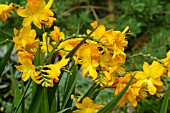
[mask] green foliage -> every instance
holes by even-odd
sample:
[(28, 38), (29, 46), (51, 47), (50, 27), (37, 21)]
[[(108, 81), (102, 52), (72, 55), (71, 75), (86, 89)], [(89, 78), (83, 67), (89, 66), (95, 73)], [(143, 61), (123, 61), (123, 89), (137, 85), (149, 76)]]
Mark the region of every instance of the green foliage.
[[(169, 22), (170, 14), (170, 0), (120, 0), (105, 0), (107, 1), (99, 0), (89, 1), (83, 0), (68, 0), (70, 1), (57, 0), (53, 5), (53, 11), (55, 12), (55, 16), (58, 20), (53, 24), (61, 27), (61, 31), (65, 31), (66, 35), (70, 35), (74, 33), (80, 33), (85, 34), (87, 28), (89, 28), (89, 23), (98, 18), (100, 19), (101, 23), (103, 23), (109, 28), (119, 29), (123, 30), (128, 25), (132, 34), (128, 36), (128, 40), (129, 44), (126, 50), (128, 54), (133, 54), (137, 53), (142, 52), (146, 54), (150, 54), (159, 58), (165, 58), (166, 53), (170, 48), (170, 20)], [(43, 107), (51, 110), (51, 113), (55, 112), (55, 104), (61, 101), (59, 90), (57, 87), (59, 85), (55, 83), (55, 87), (48, 90), (41, 88), (32, 83), (33, 89), (33, 97), (36, 96), (35, 100), (31, 100), (31, 107), (29, 112), (36, 111)], [(0, 47), (8, 44), (8, 49), (5, 55), (1, 58), (0, 67), (1, 76), (7, 62), (10, 60), (12, 66), (17, 63), (11, 59), (10, 56), (13, 48), (13, 44), (11, 42), (14, 27), (21, 28), (20, 22), (23, 20), (14, 13), (13, 16), (4, 23), (0, 22)], [(67, 81), (66, 89), (63, 95), (63, 106), (57, 105), (57, 111), (65, 112), (69, 109), (65, 109), (67, 105), (71, 107), (68, 102), (70, 96), (73, 91), (76, 90), (80, 93), (81, 92), (86, 92), (82, 89), (87, 89), (91, 86), (89, 84), (81, 85), (81, 83), (85, 82), (89, 82), (89, 78), (85, 81), (80, 79), (80, 81), (76, 81), (77, 77), (74, 71), (75, 67), (73, 70), (75, 79), (71, 78), (71, 77), (66, 79), (72, 79), (71, 83)], [(4, 90), (0, 92), (5, 94), (8, 99), (4, 99), (1, 94), (0, 97), (0, 103), (2, 103), (0, 107), (6, 109), (2, 112), (8, 112), (10, 108), (11, 98), (14, 96), (17, 101), (20, 95), (18, 88), (21, 86), (20, 79), (17, 84), (13, 76), (9, 78), (14, 82), (14, 89), (11, 88), (2, 88), (6, 85), (3, 81), (0, 85), (0, 89)], [(133, 108), (135, 112), (139, 113), (152, 112), (158, 113), (160, 109), (161, 103), (163, 100), (162, 98), (152, 97), (149, 96), (148, 99), (140, 100), (137, 107)], [(147, 59), (138, 57), (136, 58), (128, 59), (125, 65), (127, 70), (141, 70), (144, 60), (150, 61)], [(2, 0), (0, 3), (10, 2), (14, 2), (23, 5), (27, 4), (25, 0)], [(168, 95), (168, 91), (162, 105), (161, 113), (166, 109), (163, 108), (169, 105), (167, 101)], [(48, 105), (40, 105), (41, 103), (36, 100), (38, 98), (44, 98), (51, 108), (52, 109), (48, 108)], [(116, 111), (127, 112), (128, 104), (125, 108), (115, 107)], [(7, 79), (7, 72), (0, 79), (8, 83), (12, 82)], [(106, 100), (97, 98), (96, 102), (99, 101), (104, 104), (109, 100)], [(74, 89), (75, 81), (77, 83), (78, 89)], [(35, 60), (38, 62), (37, 65), (41, 65), (40, 60)], [(39, 52), (40, 57), (36, 55), (37, 59), (42, 59)], [(51, 97), (47, 99), (47, 95), (53, 94)], [(70, 84), (74, 84), (70, 89), (68, 87)], [(10, 90), (15, 90), (12, 94)], [(58, 96), (54, 100), (55, 94)], [(40, 89), (35, 92), (35, 91), (38, 87)], [(37, 34), (39, 35), (41, 32), (40, 30)], [(19, 87), (15, 86), (19, 83)], [(155, 108), (155, 110), (151, 110), (151, 108)], [(164, 81), (168, 78), (163, 78)], [(96, 18), (95, 12), (98, 16)], [(17, 105), (20, 103), (14, 103)], [(16, 107), (15, 105), (12, 107)], [(94, 7), (99, 6), (101, 7)], [(15, 70), (12, 71), (16, 72)], [(166, 89), (163, 90), (166, 91)]]

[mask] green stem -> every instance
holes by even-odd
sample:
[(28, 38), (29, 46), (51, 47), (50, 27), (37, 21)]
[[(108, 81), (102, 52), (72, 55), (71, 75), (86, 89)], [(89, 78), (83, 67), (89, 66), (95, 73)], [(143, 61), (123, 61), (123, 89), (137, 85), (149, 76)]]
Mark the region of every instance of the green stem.
[(15, 109), (14, 107), (15, 111), (14, 113), (17, 113), (18, 110), (25, 97), (26, 94), (31, 83), (31, 80), (29, 80), (26, 86), (26, 89), (23, 94), (19, 102), (19, 103)]

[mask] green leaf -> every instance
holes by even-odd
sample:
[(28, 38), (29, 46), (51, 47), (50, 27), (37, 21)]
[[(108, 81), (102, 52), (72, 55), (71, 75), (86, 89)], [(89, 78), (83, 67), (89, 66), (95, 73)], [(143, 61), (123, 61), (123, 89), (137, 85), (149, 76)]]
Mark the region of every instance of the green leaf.
[(20, 106), (25, 98), (25, 96), (31, 83), (31, 82), (30, 78), (26, 86), (26, 88), (23, 94), (22, 95), (22, 96), (19, 101), (18, 104), (14, 109), (14, 113), (17, 113), (19, 108), (20, 108)]
[[(57, 109), (55, 110), (60, 111), (60, 99), (59, 88), (57, 88), (57, 89), (56, 93), (57, 91), (56, 96), (56, 105)], [(53, 113), (52, 111), (51, 113)]]
[[(55, 98), (54, 97), (51, 108), (50, 113), (55, 113), (56, 112), (56, 108), (57, 104), (56, 106), (57, 102)], [(57, 103), (60, 104), (60, 102)]]
[[(32, 88), (32, 99), (30, 107), (29, 105), (28, 113), (38, 113), (41, 105), (42, 105), (41, 101), (43, 96), (43, 90), (42, 86), (39, 85), (34, 82), (33, 81)], [(36, 52), (34, 60), (34, 65), (37, 66), (44, 64), (43, 63), (41, 49), (41, 47), (39, 46)]]
[[(15, 106), (19, 104), (20, 99), (22, 96), (22, 94), (19, 87), (16, 79), (14, 75), (13, 70), (11, 65), (9, 65), (10, 67), (10, 72), (12, 76), (12, 80), (14, 87), (14, 98), (13, 103), (14, 105)], [(21, 107), (18, 111), (18, 113), (22, 113), (22, 109)], [(11, 111), (11, 113), (14, 113), (14, 107), (13, 108)]]
[(13, 40), (13, 37), (2, 31), (0, 31), (0, 39), (3, 40), (10, 39), (8, 40)]
[(42, 103), (40, 107), (39, 113), (44, 113), (42, 112), (46, 113), (50, 113), (49, 108), (48, 99), (47, 92), (47, 88), (45, 87), (43, 87), (43, 96), (41, 101), (38, 102)]
[(8, 39), (6, 39), (0, 42), (0, 47), (8, 44), (12, 42)]
[(43, 96), (43, 88), (39, 85), (36, 86), (35, 94), (32, 98), (31, 105), (29, 106), (28, 113), (38, 113), (41, 103), (42, 105), (41, 100)]
[(160, 113), (167, 113), (168, 104), (170, 95), (170, 83), (169, 85), (166, 93), (162, 104), (161, 107)]
[(134, 77), (133, 75), (132, 77), (128, 83), (120, 93), (113, 98), (113, 100), (108, 103), (105, 107), (101, 109), (98, 113), (111, 113), (111, 112), (113, 109), (117, 104), (121, 98), (126, 92), (132, 81)]
[(3, 58), (1, 59), (0, 64), (1, 68), (0, 69), (0, 77), (1, 77), (3, 72), (8, 60), (9, 60), (10, 56), (14, 46), (14, 43), (11, 43), (9, 46), (9, 47)]
[(64, 109), (56, 113), (63, 113), (70, 109), (71, 108), (67, 108), (65, 109)]
[[(75, 87), (78, 76), (77, 72), (76, 65), (73, 64), (73, 65), (70, 70), (72, 71), (72, 75), (67, 75), (67, 77), (64, 89), (64, 93), (63, 98), (62, 105), (61, 109), (64, 109), (66, 107), (71, 107), (72, 103), (72, 100), (70, 100), (71, 94), (72, 94)], [(67, 104), (71, 103), (70, 104), (70, 105)]]
[[(56, 91), (58, 87), (58, 84), (60, 82), (54, 83), (54, 87), (52, 87), (47, 89), (47, 93), (48, 93), (49, 109), (51, 109), (52, 104), (55, 97), (56, 98), (55, 92), (56, 93)], [(58, 102), (59, 100), (57, 100), (57, 103), (58, 105), (57, 106), (59, 106)], [(57, 107), (57, 109), (60, 109), (59, 107)], [(57, 99), (59, 98), (57, 97)], [(61, 72), (62, 73), (62, 72)], [(59, 95), (58, 95), (59, 96)]]

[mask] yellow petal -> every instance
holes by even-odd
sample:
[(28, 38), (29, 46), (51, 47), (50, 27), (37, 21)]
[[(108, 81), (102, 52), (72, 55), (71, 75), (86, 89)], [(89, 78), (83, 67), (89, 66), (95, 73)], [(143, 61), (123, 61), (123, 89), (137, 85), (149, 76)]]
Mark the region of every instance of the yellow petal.
[(163, 83), (160, 79), (160, 78), (156, 79), (151, 79), (152, 83), (158, 86), (163, 86)]
[(24, 18), (22, 25), (25, 27), (26, 27), (30, 26), (33, 20), (33, 17), (31, 16), (27, 17), (29, 18)]
[(33, 21), (34, 25), (40, 29), (42, 28), (40, 21), (39, 16), (35, 16), (37, 17), (34, 17)]
[(49, 1), (45, 7), (45, 9), (50, 9), (51, 5), (52, 7), (53, 1), (54, 0), (49, 0)]
[(153, 95), (155, 94), (157, 89), (156, 88), (150, 79), (149, 81), (148, 79), (147, 83), (147, 87), (150, 94)]
[(145, 74), (149, 74), (150, 68), (149, 64), (146, 62), (144, 62), (143, 69), (143, 70)]
[(18, 8), (20, 9), (17, 9), (17, 14), (22, 17), (26, 17), (30, 16), (30, 15), (28, 11), (22, 8)]
[(170, 69), (168, 72), (168, 77), (170, 77)]
[(137, 79), (142, 79), (142, 80), (147, 78), (147, 77), (144, 72), (140, 71), (137, 71), (135, 77)]

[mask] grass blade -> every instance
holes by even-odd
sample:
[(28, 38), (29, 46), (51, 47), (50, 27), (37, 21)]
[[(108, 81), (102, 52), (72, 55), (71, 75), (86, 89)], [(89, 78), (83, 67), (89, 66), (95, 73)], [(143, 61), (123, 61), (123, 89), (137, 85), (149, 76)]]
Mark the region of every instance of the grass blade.
[[(68, 75), (67, 78), (67, 82), (66, 80), (64, 92), (62, 105), (61, 109), (64, 109), (68, 103), (72, 101), (70, 100), (71, 94), (72, 94), (75, 87), (78, 76), (76, 67), (73, 63), (72, 69), (71, 67), (72, 75)], [(71, 107), (71, 105), (69, 105), (66, 107)], [(69, 103), (71, 104), (73, 103)]]
[(1, 59), (0, 64), (1, 68), (0, 69), (0, 77), (1, 77), (3, 72), (8, 60), (9, 60), (10, 56), (14, 46), (14, 43), (10, 43), (12, 44), (9, 44), (9, 47), (3, 58)]
[(160, 113), (167, 113), (168, 105), (170, 94), (170, 83), (169, 85), (166, 93), (162, 104), (161, 107)]
[[(39, 85), (34, 82), (33, 81), (32, 88), (32, 99), (30, 107), (29, 105), (28, 113), (38, 113), (40, 108), (40, 105), (43, 103), (39, 102), (42, 100), (43, 94), (43, 90), (42, 86)], [(39, 46), (36, 53), (34, 60), (34, 65), (37, 66), (44, 64), (43, 63), (41, 49), (41, 47)]]
[(13, 37), (2, 31), (0, 31), (0, 38), (1, 40), (4, 39), (2, 40), (10, 39), (8, 40), (13, 40)]
[[(12, 80), (14, 87), (14, 98), (13, 103), (14, 105), (15, 106), (19, 104), (20, 99), (22, 96), (22, 94), (19, 87), (16, 79), (14, 75), (13, 70), (11, 65), (9, 65), (10, 67), (10, 72), (12, 76)], [(22, 109), (20, 108), (18, 111), (18, 113), (22, 113)], [(11, 113), (14, 113), (14, 107), (13, 108), (11, 111)]]

